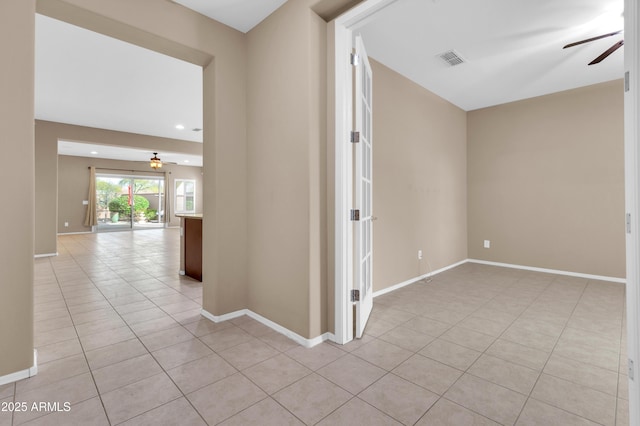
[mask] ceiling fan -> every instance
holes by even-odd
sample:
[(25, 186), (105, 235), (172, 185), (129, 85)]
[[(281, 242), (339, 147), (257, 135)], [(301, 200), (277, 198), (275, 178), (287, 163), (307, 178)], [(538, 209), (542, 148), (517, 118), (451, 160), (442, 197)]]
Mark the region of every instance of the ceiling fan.
[[(624, 42), (624, 38), (616, 43), (588, 64), (589, 65), (593, 65), (599, 63), (610, 55), (618, 49), (623, 46)], [(619, 34), (624, 30), (620, 30), (615, 32), (609, 33), (586, 39), (568, 44), (563, 47), (563, 49), (579, 45)]]

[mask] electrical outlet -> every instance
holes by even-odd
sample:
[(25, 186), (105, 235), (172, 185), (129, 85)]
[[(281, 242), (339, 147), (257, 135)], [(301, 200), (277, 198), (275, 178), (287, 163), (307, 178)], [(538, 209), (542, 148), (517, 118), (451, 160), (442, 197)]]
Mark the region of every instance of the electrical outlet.
[(68, 227), (69, 226), (69, 222), (64, 222), (64, 227)]
[(490, 248), (490, 240), (484, 240), (484, 248)]
[(418, 250), (418, 260), (422, 260), (423, 256), (422, 250)]

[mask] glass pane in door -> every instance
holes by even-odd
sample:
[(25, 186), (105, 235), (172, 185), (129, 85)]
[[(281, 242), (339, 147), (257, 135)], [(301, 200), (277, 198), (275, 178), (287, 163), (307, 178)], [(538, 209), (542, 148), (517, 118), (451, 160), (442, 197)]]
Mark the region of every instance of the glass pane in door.
[(132, 180), (116, 176), (96, 176), (96, 196), (98, 223), (98, 230), (119, 230), (131, 228), (132, 224), (132, 209), (133, 195)]
[(134, 216), (134, 220), (133, 224), (134, 228), (148, 228), (163, 227), (165, 222), (164, 217), (165, 213), (164, 178), (133, 178), (134, 197), (133, 204)]

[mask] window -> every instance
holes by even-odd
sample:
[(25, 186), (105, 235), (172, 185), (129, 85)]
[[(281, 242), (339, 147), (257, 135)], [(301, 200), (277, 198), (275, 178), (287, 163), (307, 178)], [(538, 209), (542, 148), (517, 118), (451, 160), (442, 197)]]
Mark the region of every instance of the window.
[(179, 179), (175, 179), (175, 213), (196, 213), (195, 198), (195, 187), (196, 183), (195, 180)]

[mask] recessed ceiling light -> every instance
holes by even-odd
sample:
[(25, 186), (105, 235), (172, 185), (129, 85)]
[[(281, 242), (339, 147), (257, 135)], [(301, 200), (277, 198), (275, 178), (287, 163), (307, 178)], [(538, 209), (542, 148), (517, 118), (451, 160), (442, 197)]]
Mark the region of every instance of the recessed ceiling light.
[(189, 163), (189, 160), (185, 160), (182, 162), (186, 163)]
[(97, 155), (99, 153), (96, 151), (91, 151), (90, 153), (94, 155)]
[(176, 125), (175, 128), (179, 130), (183, 130), (185, 128), (184, 125), (180, 124)]

